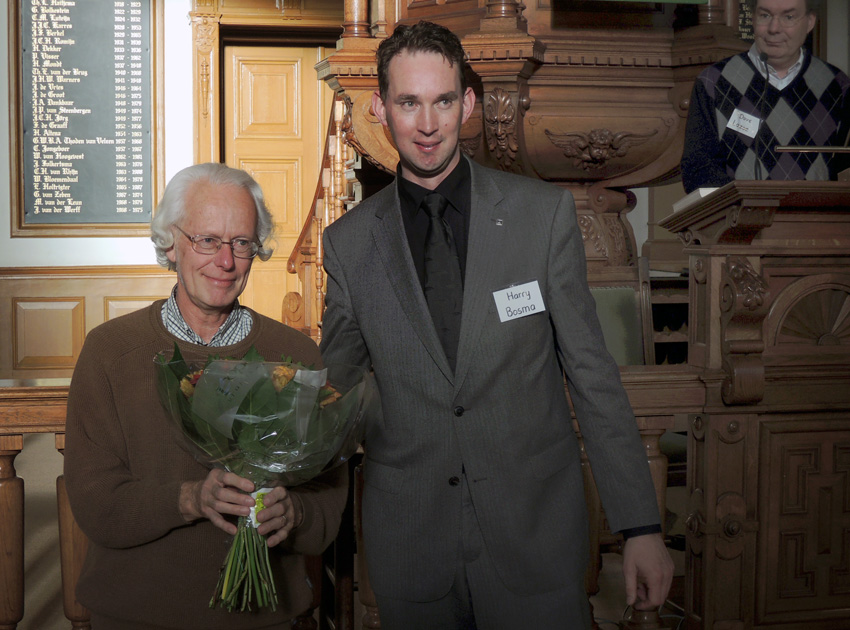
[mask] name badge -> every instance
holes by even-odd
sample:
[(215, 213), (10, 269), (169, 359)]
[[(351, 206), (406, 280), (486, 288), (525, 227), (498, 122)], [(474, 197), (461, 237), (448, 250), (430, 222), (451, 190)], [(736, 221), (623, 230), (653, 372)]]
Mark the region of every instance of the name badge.
[(754, 139), (757, 134), (761, 121), (758, 117), (746, 113), (736, 108), (732, 114), (726, 126), (727, 128), (747, 136)]
[(538, 281), (534, 280), (520, 285), (515, 285), (502, 290), (494, 291), (493, 295), (501, 323), (511, 320), (546, 311)]

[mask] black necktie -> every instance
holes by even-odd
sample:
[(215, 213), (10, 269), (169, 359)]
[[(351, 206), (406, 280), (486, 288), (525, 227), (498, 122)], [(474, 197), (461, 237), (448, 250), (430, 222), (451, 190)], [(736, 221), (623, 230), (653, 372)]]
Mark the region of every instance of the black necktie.
[(458, 256), (451, 228), (443, 217), (448, 201), (438, 193), (430, 193), (422, 200), (422, 206), (429, 216), (430, 220), (425, 247), (425, 281), (424, 292), (435, 327), (453, 371), (455, 367), (461, 319), (463, 292), (462, 280)]

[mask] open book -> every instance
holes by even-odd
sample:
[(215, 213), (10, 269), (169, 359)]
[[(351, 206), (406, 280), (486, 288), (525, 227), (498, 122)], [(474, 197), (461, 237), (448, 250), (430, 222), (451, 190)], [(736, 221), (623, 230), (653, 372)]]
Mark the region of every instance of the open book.
[(718, 187), (702, 187), (694, 190), (674, 203), (672, 206), (674, 212), (678, 212), (694, 204), (694, 203), (718, 189)]

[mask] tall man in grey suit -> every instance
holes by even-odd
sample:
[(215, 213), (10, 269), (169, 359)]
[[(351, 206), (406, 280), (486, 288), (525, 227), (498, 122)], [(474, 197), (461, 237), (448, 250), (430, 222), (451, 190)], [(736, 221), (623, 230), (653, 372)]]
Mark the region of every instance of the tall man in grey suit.
[[(328, 284), (322, 346), (324, 361), (353, 363), (373, 368), (382, 397), (383, 416), (367, 425), (363, 526), (365, 553), (383, 627), (388, 630), (533, 628), (537, 630), (588, 628), (591, 620), (582, 582), (587, 562), (587, 523), (579, 450), (564, 389), (565, 372), (610, 526), (626, 534), (624, 562), (628, 602), (644, 608), (663, 604), (672, 578), (672, 563), (662, 541), (654, 490), (634, 419), (614, 361), (607, 355), (587, 283), (584, 250), (571, 194), (544, 183), (484, 168), (460, 156), (459, 133), (476, 99), (464, 79), (464, 54), (458, 38), (443, 27), (422, 21), (413, 27), (401, 26), (378, 49), (379, 92), (373, 96), (373, 111), (390, 132), (401, 156), (397, 180), (327, 228), (324, 240)], [(433, 299), (450, 281), (433, 281), (434, 265), (454, 260), (459, 287), (458, 310), (434, 308)], [(435, 238), (450, 248), (450, 255), (431, 253)], [(439, 210), (428, 209), (434, 199), (443, 200)]]

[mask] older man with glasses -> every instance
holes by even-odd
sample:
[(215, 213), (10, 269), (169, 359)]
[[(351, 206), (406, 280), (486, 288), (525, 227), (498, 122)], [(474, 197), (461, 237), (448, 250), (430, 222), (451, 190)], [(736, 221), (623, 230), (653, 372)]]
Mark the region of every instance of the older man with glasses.
[(232, 613), (209, 607), (229, 540), (236, 532), (234, 517), (247, 516), (254, 505), (252, 481), (218, 469), (210, 470), (192, 456), (157, 399), (155, 354), (177, 347), (188, 361), (204, 361), (209, 355), (240, 359), (253, 348), (270, 361), (286, 356), (305, 365), (322, 364), (317, 346), (307, 336), (239, 304), (255, 257), (267, 260), (273, 251), (268, 247), (273, 223), (259, 186), (248, 173), (219, 164), (200, 164), (182, 170), (168, 184), (151, 226), (158, 262), (178, 274), (171, 296), (139, 311), (107, 322), (89, 332), (75, 368), (68, 400), (65, 464), (67, 491), (74, 516), (90, 542), (76, 598), (91, 611), (94, 629), (127, 630), (174, 628), (189, 630), (282, 628), (311, 605), (312, 595), (303, 556), (321, 553), (336, 534), (347, 497), (347, 469), (343, 466), (295, 489), (277, 487), (264, 497), (265, 508), (257, 514), (259, 534), (266, 535), (279, 601), (278, 611)]
[(754, 43), (748, 51), (724, 60), (707, 68), (697, 77), (691, 97), (681, 169), (686, 193), (701, 187), (718, 187), (733, 180), (771, 179), (778, 180), (828, 180), (849, 166), (848, 155), (828, 152), (777, 152), (776, 146), (839, 146), (847, 143), (850, 120), (850, 79), (839, 69), (812, 55), (803, 45), (815, 25), (819, 0), (749, 0), (753, 11)]

